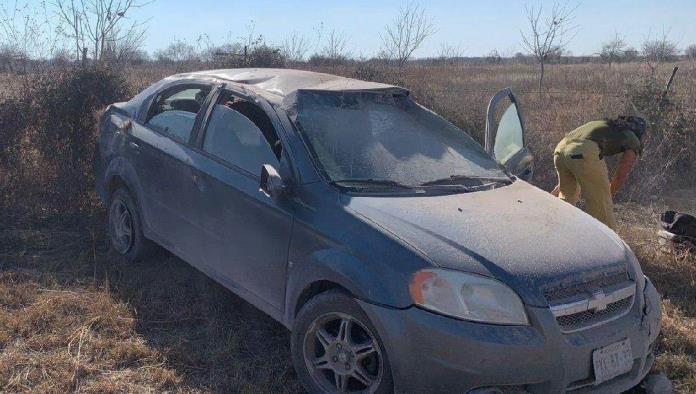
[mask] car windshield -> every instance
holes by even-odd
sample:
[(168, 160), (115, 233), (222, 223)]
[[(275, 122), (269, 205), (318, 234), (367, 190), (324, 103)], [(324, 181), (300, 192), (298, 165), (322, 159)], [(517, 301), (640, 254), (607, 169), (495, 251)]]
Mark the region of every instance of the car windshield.
[(510, 180), (495, 161), (467, 134), (439, 116), (417, 104), (401, 91), (355, 92), (300, 91), (295, 96), (289, 114), (320, 169), (329, 180), (334, 182), (360, 180), (390, 182), (400, 185), (421, 186), (452, 179)]

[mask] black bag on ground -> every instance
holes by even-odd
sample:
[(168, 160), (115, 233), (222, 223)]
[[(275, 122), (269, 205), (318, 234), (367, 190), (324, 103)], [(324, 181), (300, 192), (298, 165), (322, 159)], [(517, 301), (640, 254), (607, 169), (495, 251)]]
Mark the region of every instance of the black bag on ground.
[(696, 217), (688, 214), (672, 211), (666, 211), (661, 216), (661, 226), (667, 231), (673, 234), (686, 237), (692, 239), (696, 239)]

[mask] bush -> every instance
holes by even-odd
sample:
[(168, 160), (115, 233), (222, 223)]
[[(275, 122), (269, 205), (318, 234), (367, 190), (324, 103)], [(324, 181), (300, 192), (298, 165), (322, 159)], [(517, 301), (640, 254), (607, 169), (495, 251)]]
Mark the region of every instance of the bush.
[(626, 91), (626, 113), (631, 113), (633, 104), (649, 123), (647, 131), (643, 139), (644, 151), (636, 168), (622, 193), (623, 197), (638, 201), (645, 201), (655, 196), (659, 196), (669, 189), (678, 189), (696, 186), (696, 179), (683, 175), (693, 174), (696, 168), (696, 111), (680, 98), (673, 95), (663, 96), (662, 82), (652, 73), (638, 78), (628, 85)]
[(345, 55), (327, 56), (319, 54), (313, 54), (308, 60), (308, 64), (313, 67), (328, 66), (345, 66), (350, 65), (354, 62)]
[(36, 75), (29, 85), (18, 96), (0, 104), (0, 129), (12, 132), (3, 133), (2, 144), (7, 147), (0, 158), (2, 168), (13, 176), (0, 178), (0, 187), (3, 191), (3, 210), (11, 212), (18, 216), (41, 217), (59, 212), (64, 215), (73, 215), (91, 207), (90, 197), (94, 195), (93, 162), (99, 111), (108, 104), (125, 99), (128, 95), (125, 80), (112, 70), (101, 68), (77, 68)]
[(271, 67), (280, 68), (285, 67), (286, 59), (280, 48), (273, 47), (266, 44), (260, 44), (262, 45), (253, 46), (248, 52), (245, 66), (252, 67)]
[(696, 44), (694, 44), (687, 47), (684, 52), (687, 58), (692, 60), (696, 60)]
[(657, 62), (666, 62), (673, 61), (677, 58), (679, 51), (675, 43), (667, 39), (664, 35), (661, 39), (649, 40), (642, 44), (642, 48), (643, 54), (648, 61)]

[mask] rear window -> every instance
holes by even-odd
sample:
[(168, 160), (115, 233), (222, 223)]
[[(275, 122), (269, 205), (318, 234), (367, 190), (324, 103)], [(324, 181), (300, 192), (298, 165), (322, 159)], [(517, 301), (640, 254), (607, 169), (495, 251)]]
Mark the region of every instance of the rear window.
[(165, 91), (158, 95), (150, 108), (146, 124), (159, 132), (166, 134), (181, 142), (187, 142), (189, 139), (194, 126), (197, 115), (201, 111), (206, 98), (211, 90), (211, 86), (202, 86), (173, 88)]

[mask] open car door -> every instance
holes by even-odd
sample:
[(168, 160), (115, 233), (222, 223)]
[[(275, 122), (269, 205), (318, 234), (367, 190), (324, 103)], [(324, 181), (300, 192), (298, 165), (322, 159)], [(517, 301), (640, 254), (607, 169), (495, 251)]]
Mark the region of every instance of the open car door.
[(485, 137), (485, 149), (492, 157), (516, 176), (527, 181), (531, 179), (534, 169), (534, 158), (526, 143), (524, 124), (518, 103), (511, 89), (505, 88), (494, 95), (488, 104)]

